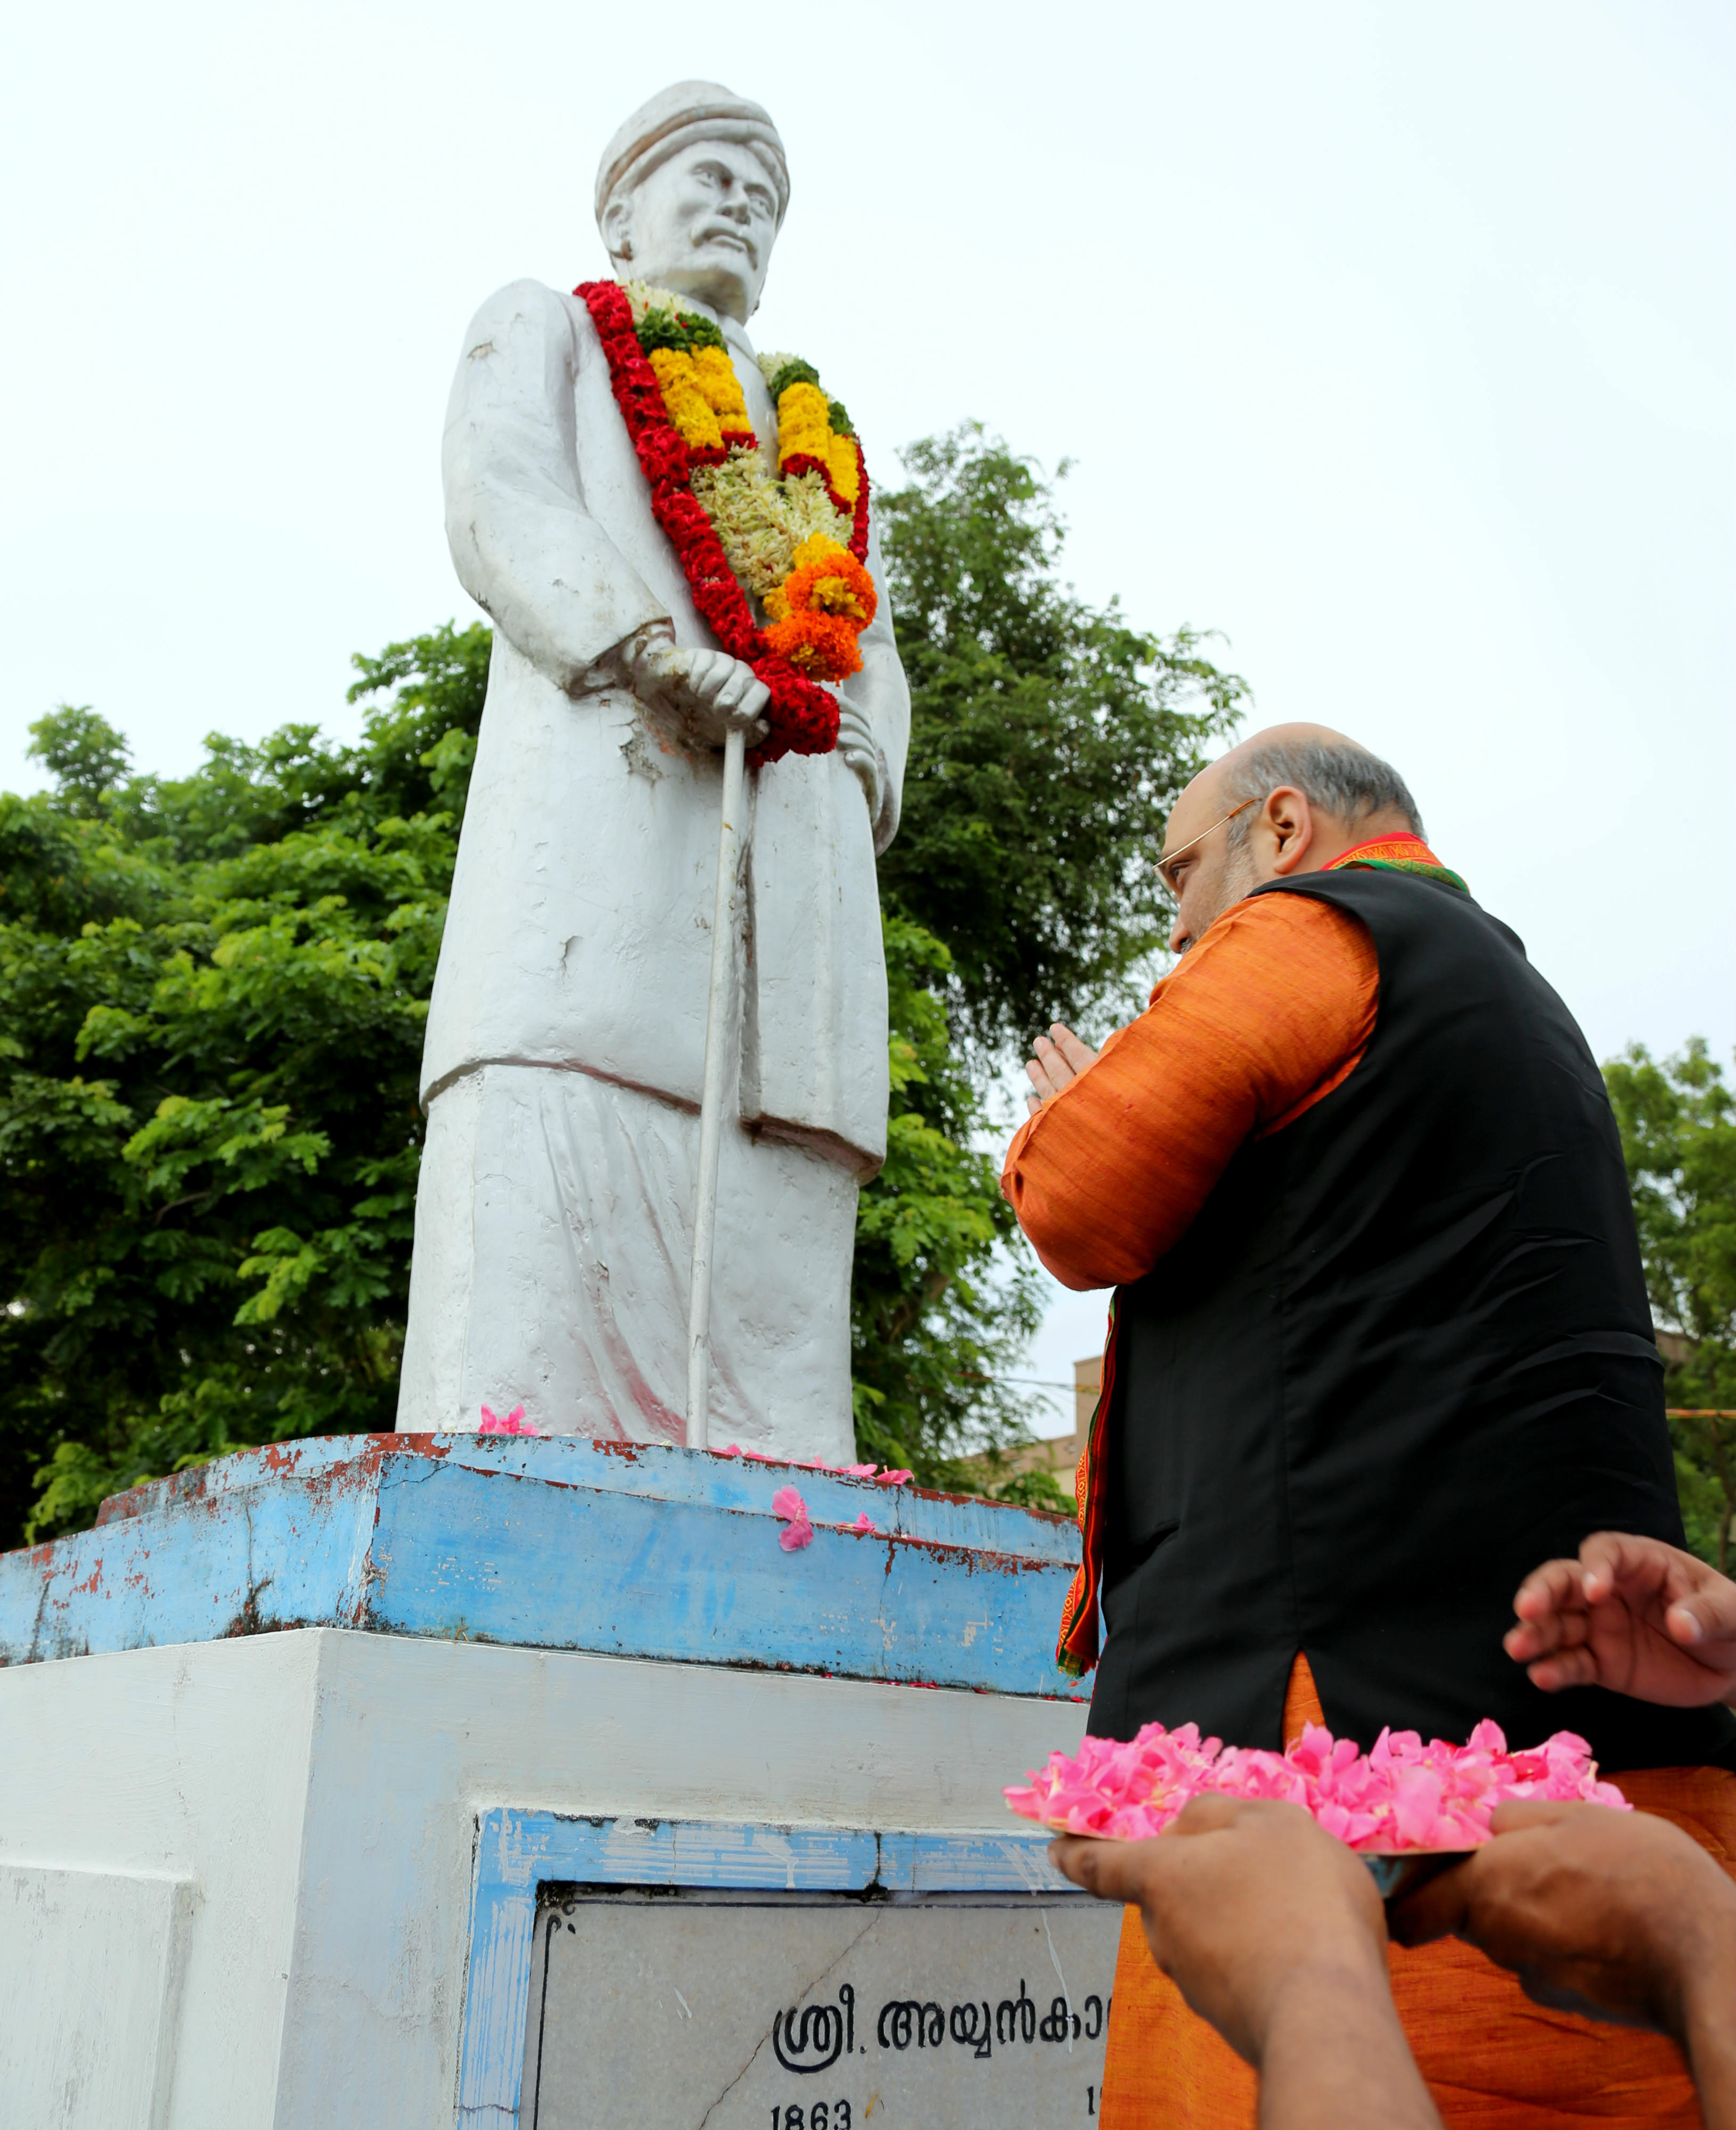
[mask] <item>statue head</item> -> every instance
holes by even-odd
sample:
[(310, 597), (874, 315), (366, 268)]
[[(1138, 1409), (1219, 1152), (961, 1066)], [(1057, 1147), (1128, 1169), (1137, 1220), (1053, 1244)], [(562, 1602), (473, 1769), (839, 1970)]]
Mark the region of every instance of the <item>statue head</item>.
[(623, 125), (605, 150), (597, 176), (595, 205), (599, 227), (616, 270), (696, 298), (715, 310), (744, 322), (758, 305), (772, 250), (788, 199), (788, 172), (783, 144), (763, 108), (713, 82), (690, 81), (676, 84), (650, 99)]

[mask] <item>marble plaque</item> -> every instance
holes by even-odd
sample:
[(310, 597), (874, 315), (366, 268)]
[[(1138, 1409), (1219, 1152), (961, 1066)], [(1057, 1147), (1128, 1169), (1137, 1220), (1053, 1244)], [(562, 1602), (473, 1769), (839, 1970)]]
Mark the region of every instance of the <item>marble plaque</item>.
[(538, 1907), (520, 2122), (529, 2130), (1056, 2130), (1096, 2118), (1121, 1909), (1067, 1897), (945, 1895), (899, 1898), (715, 1893), (594, 1894), (550, 1888)]

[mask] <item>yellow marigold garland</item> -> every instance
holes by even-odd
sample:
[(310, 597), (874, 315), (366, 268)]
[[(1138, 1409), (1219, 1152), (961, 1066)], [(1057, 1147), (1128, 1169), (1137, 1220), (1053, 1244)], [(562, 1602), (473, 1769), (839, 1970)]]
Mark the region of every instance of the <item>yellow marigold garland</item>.
[(825, 461), (831, 435), (827, 399), (816, 385), (800, 380), (784, 389), (777, 402), (779, 456), (781, 461), (804, 453)]
[[(817, 470), (825, 478), (842, 513), (853, 510), (859, 492), (856, 440), (852, 432), (839, 432), (835, 425), (835, 402), (830, 401), (818, 384), (801, 378), (783, 387), (777, 398), (779, 469), (786, 475)], [(797, 366), (791, 358), (763, 357), (761, 369), (775, 361), (788, 368)]]
[(648, 358), (658, 379), (668, 417), (691, 451), (723, 451), (723, 434), (717, 415), (701, 386), (692, 355), (660, 346), (651, 351)]
[(849, 510), (854, 511), (860, 494), (861, 461), (854, 435), (834, 434), (828, 443), (828, 466), (830, 486)]
[(700, 389), (717, 417), (725, 444), (733, 449), (751, 451), (756, 448), (756, 439), (748, 413), (741, 384), (726, 350), (715, 346), (696, 348), (691, 358)]

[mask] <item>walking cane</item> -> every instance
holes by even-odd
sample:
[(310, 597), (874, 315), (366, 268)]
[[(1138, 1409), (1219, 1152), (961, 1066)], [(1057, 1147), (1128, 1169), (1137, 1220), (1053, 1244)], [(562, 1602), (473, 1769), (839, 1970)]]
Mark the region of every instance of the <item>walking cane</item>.
[(691, 1450), (707, 1448), (710, 1302), (718, 1182), (728, 1063), (734, 937), (731, 908), (742, 842), (745, 801), (744, 728), (733, 721), (726, 733), (701, 1120), (700, 1149), (691, 1280), (686, 1442)]

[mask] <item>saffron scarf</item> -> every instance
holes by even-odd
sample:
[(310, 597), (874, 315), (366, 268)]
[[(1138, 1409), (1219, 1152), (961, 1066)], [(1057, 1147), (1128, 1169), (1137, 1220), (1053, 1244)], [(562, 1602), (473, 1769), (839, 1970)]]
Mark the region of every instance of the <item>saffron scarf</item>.
[(1411, 833), (1372, 840), (1346, 852), (1324, 869), (1365, 868), (1403, 872), (1433, 879), (1468, 895), (1469, 890), (1462, 876), (1442, 864), (1421, 837)]
[[(1116, 1310), (1112, 1302), (1102, 1372), (1102, 1387), (1089, 1422), (1075, 1476), (1075, 1492), (1082, 1541), (1082, 1563), (1072, 1578), (1063, 1604), (1056, 1654), (1058, 1669), (1074, 1679), (1095, 1668), (1100, 1652), (1099, 1598), (1107, 1510), (1103, 1472), (1115, 1369)], [(1402, 872), (1436, 880), (1463, 894), (1470, 892), (1462, 877), (1445, 867), (1420, 837), (1406, 834), (1370, 840), (1343, 853), (1325, 870), (1364, 868)]]

